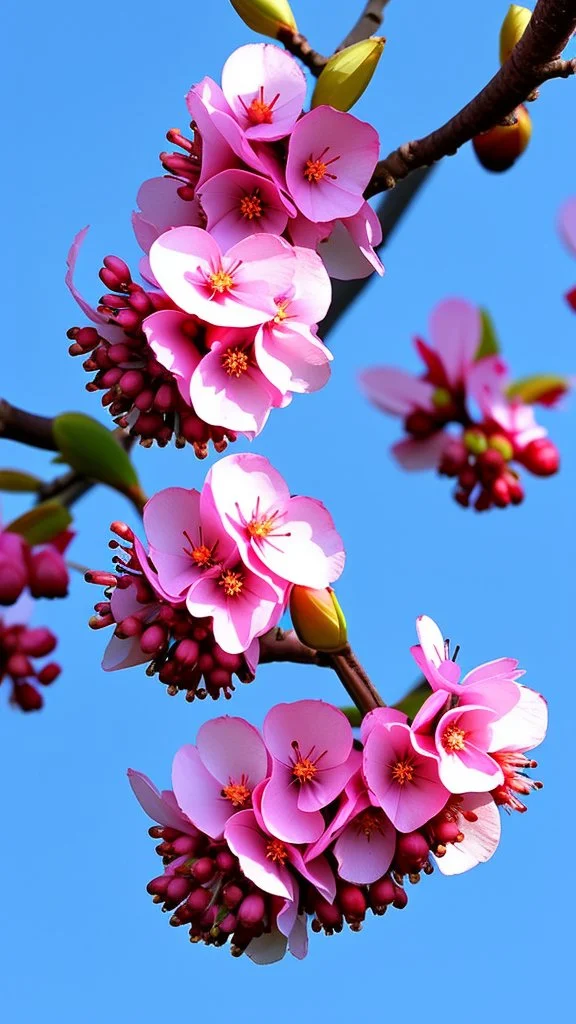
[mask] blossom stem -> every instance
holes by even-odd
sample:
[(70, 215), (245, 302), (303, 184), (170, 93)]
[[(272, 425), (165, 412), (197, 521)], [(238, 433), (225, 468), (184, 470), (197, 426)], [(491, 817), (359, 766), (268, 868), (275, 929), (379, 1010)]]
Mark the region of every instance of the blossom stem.
[(348, 694), (363, 716), (378, 707), (384, 707), (385, 703), (380, 696), (363, 667), (358, 660), (351, 647), (347, 646), (343, 651), (328, 656), (331, 665)]

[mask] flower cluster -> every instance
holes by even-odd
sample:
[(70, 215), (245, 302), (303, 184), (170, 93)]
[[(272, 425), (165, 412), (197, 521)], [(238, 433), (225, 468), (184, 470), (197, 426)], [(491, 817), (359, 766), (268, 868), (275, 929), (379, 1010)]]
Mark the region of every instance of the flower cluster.
[[(56, 637), (45, 627), (32, 627), (28, 625), (34, 606), (34, 599), (65, 597), (68, 591), (69, 574), (62, 553), (72, 536), (66, 532), (47, 545), (31, 545), (18, 533), (0, 527), (0, 684), (8, 678), (12, 685), (10, 703), (26, 711), (39, 710), (43, 705), (43, 697), (34, 684), (48, 685), (56, 679), (60, 672), (59, 666), (53, 662), (36, 668), (31, 659), (41, 658), (53, 652), (56, 646)], [(9, 606), (5, 612), (1, 606)]]
[(378, 219), (362, 196), (378, 158), (378, 137), (373, 127), (327, 105), (302, 114), (306, 85), (303, 73), (290, 55), (272, 44), (252, 44), (235, 51), (224, 65), (221, 88), (208, 77), (192, 88), (186, 98), (195, 136), (191, 142), (175, 129), (167, 134), (184, 152), (161, 154), (170, 177), (149, 179), (139, 189), (133, 223), (136, 237), (145, 254), (140, 267), (146, 287), (135, 282), (124, 260), (107, 256), (99, 276), (109, 291), (93, 309), (73, 285), (73, 270), (83, 233), (78, 236), (70, 252), (67, 284), (93, 326), (70, 329), (70, 354), (87, 356), (83, 367), (94, 376), (87, 389), (104, 392), (102, 399), (117, 423), (141, 438), (144, 444), (191, 443), (199, 457), (205, 457), (210, 440), (219, 452), (240, 433), (251, 438), (261, 431), (272, 409), (287, 406), (294, 394), (315, 391), (328, 381), (332, 356), (317, 336), (317, 325), (326, 315), (331, 299), (330, 277), (357, 277), (382, 268), (373, 247), (382, 239)]
[(281, 959), (287, 947), (299, 959), (307, 953), (307, 917), (314, 931), (340, 932), (345, 921), (357, 932), (368, 910), (381, 915), (390, 906), (406, 906), (405, 876), (413, 883), (435, 863), (444, 875), (459, 874), (492, 857), (500, 838), (499, 808), (526, 810), (519, 797), (542, 785), (525, 775), (536, 764), (525, 755), (544, 738), (548, 715), (543, 697), (517, 682), (521, 674), (514, 659), (502, 658), (475, 668), (463, 679), (435, 622), (423, 616), (417, 624), (420, 643), (411, 651), (433, 690), (411, 723), (401, 711), (379, 707), (363, 719), (360, 742), (355, 742), (349, 722), (340, 710), (319, 700), (304, 700), (276, 706), (266, 716), (261, 733), (241, 718), (221, 717), (201, 726), (195, 745), (185, 745), (176, 754), (172, 768), (172, 790), (160, 793), (144, 775), (129, 771), (131, 785), (144, 810), (157, 823), (149, 833), (162, 841), (156, 851), (163, 857), (165, 872), (148, 883), (149, 894), (172, 913), (171, 924), (189, 926), (191, 940), (218, 946), (228, 943), (234, 956), (245, 952), (259, 964)]
[(521, 467), (538, 476), (552, 475), (559, 469), (559, 452), (543, 428), (535, 420), (533, 404), (553, 405), (569, 387), (561, 378), (552, 378), (550, 388), (540, 388), (530, 403), (523, 401), (509, 381), (507, 366), (499, 354), (482, 354), (482, 319), (479, 309), (462, 300), (446, 300), (434, 309), (430, 318), (431, 346), (418, 337), (414, 344), (426, 367), (420, 377), (392, 367), (379, 367), (366, 370), (361, 374), (361, 384), (366, 394), (377, 407), (402, 418), (407, 437), (393, 446), (392, 453), (401, 466), (408, 470), (436, 468), (440, 474), (457, 479), (454, 499), (465, 508), (471, 505), (478, 511), (521, 503), (525, 495), (518, 472)]
[(291, 495), (285, 482), (265, 458), (254, 454), (227, 455), (210, 469), (201, 492), (176, 487), (163, 490), (147, 501), (143, 514), (146, 548), (125, 524), (113, 524), (113, 529), (121, 539), (124, 557), (115, 555), (117, 573), (90, 571), (87, 580), (108, 587), (107, 600), (96, 604), (92, 627), (116, 626), (102, 665), (107, 671), (149, 662), (148, 674), (156, 673), (172, 694), (184, 689), (188, 697), (230, 695), (233, 673), (245, 682), (253, 678), (258, 659), (258, 638), (277, 625), (285, 611), (293, 584), (323, 589), (341, 574), (344, 563), (343, 543), (326, 508), (316, 499)]

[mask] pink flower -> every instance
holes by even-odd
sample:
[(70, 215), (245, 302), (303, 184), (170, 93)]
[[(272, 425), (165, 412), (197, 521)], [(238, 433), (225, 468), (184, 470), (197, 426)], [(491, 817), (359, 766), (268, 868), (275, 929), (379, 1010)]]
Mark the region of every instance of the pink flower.
[(435, 743), (438, 760), (438, 773), (443, 784), (451, 793), (488, 792), (503, 782), (503, 774), (498, 764), (488, 752), (492, 745), (492, 725), (501, 716), (491, 708), (473, 705), (466, 705), (445, 712), (440, 719), (436, 728)]
[(329, 363), (333, 358), (331, 353), (318, 338), (312, 326), (323, 319), (327, 312), (331, 301), (331, 286), (329, 277), (319, 256), (307, 248), (294, 247), (295, 263), (294, 276), (290, 287), (284, 294), (277, 297), (277, 311), (275, 317), (257, 329), (255, 341), (255, 355), (257, 363), (270, 382), (281, 392), (312, 392), (324, 386), (330, 375)]
[(445, 809), (432, 824), (432, 830), (441, 836), (445, 834), (454, 835), (449, 830), (456, 828), (458, 832), (458, 841), (447, 840), (442, 843), (442, 857), (437, 853), (433, 856), (439, 869), (445, 875), (453, 875), (460, 874), (490, 859), (498, 846), (501, 832), (501, 821), (497, 806), (492, 796), (487, 793), (468, 793), (461, 796), (451, 797)]
[(236, 119), (220, 87), (210, 77), (206, 77), (192, 88), (185, 99), (193, 122), (198, 128), (202, 141), (201, 169), (198, 184), (199, 190), (207, 180), (223, 170), (238, 166), (241, 161), (250, 168), (267, 175), (266, 164), (257, 153), (255, 147), (249, 140)]
[[(291, 869), (295, 869), (302, 877), (308, 881), (330, 902), (335, 898), (335, 883), (331, 870), (323, 857), (319, 857), (314, 861), (305, 862), (300, 850), (292, 844), (272, 836), (262, 827), (254, 810), (245, 810), (232, 815), (225, 826), (225, 838), (232, 852), (238, 857), (242, 872), (263, 891), (282, 898), (297, 906), (299, 895), (298, 881)], [(278, 927), (283, 923), (280, 918)]]
[(384, 267), (374, 248), (382, 242), (382, 230), (379, 218), (368, 202), (364, 202), (357, 214), (335, 222), (329, 236), (320, 240), (317, 249), (331, 278), (343, 280), (358, 279), (370, 276), (374, 270), (380, 275), (384, 275)]
[(301, 112), (306, 94), (306, 79), (296, 61), (288, 54), (277, 46), (268, 43), (247, 44), (234, 51), (225, 63), (222, 73), (222, 90), (233, 114), (249, 140), (273, 142), (290, 134)]
[(283, 293), (290, 285), (293, 274), (293, 255), (288, 245), (274, 235), (262, 234), (243, 239), (223, 255), (217, 243), (207, 232), (195, 227), (177, 227), (163, 234), (154, 243), (150, 251), (150, 262), (153, 274), (163, 289), (182, 309), (218, 326), (248, 327), (262, 323), (276, 315), (275, 296)]
[[(572, 254), (576, 256), (576, 197), (573, 197), (564, 203), (560, 210), (558, 224), (561, 237), (567, 247)], [(565, 296), (568, 303), (573, 310), (576, 310), (576, 287), (574, 287)]]
[(519, 799), (519, 795), (527, 795), (534, 789), (540, 789), (542, 784), (526, 775), (526, 768), (537, 768), (537, 762), (526, 757), (525, 753), (533, 749), (543, 741), (547, 732), (548, 714), (546, 701), (541, 695), (527, 687), (519, 685), (520, 697), (518, 703), (492, 726), (491, 756), (499, 764), (504, 776), (504, 782), (494, 790), (493, 795), (497, 804), (502, 805), (508, 810), (526, 811), (526, 807)]
[(173, 792), (169, 790), (159, 791), (147, 776), (140, 772), (133, 769), (128, 769), (128, 779), (133, 792), (141, 807), (151, 819), (161, 825), (194, 836), (199, 832), (188, 817), (180, 810)]
[(245, 238), (259, 233), (282, 234), (288, 221), (288, 213), (276, 185), (261, 176), (245, 170), (227, 169), (209, 179), (197, 193), (207, 219), (206, 228), (219, 245), (225, 250)]
[[(323, 852), (333, 843), (333, 852), (337, 862), (339, 878), (358, 884), (368, 884), (382, 877), (388, 870), (393, 860), (396, 843), (396, 831), (382, 810), (373, 806), (361, 774), (358, 770), (347, 783), (336, 814), (321, 838), (309, 848), (306, 857), (313, 858)], [(361, 755), (357, 751), (357, 760), (361, 762)]]
[(315, 842), (324, 831), (324, 820), (320, 811), (341, 793), (356, 768), (356, 760), (352, 753), (352, 731), (346, 717), (336, 708), (322, 701), (305, 700), (287, 704), (276, 705), (267, 715), (263, 727), (264, 740), (272, 759), (272, 773), (262, 792), (261, 813), (267, 829), (279, 839), (291, 843)]
[(365, 742), (363, 760), (363, 774), (375, 804), (380, 806), (399, 832), (410, 832), (421, 827), (443, 807), (449, 796), (449, 791), (440, 780), (436, 761), (419, 753), (413, 745), (409, 725), (393, 721), (388, 724), (374, 724)]
[(132, 214), (133, 229), (138, 243), (145, 253), (148, 253), (155, 240), (166, 231), (174, 227), (186, 225), (200, 227), (204, 226), (202, 213), (198, 200), (183, 200), (178, 191), (184, 183), (176, 177), (165, 176), (148, 179), (141, 185), (137, 195), (137, 203), (140, 209)]
[(378, 134), (373, 127), (349, 114), (341, 112), (327, 106), (320, 106), (302, 117), (295, 126), (290, 139), (286, 169), (286, 180), (289, 191), (299, 210), (312, 222), (321, 222), (350, 217), (357, 213), (364, 203), (363, 193), (369, 181), (378, 158), (379, 146)]
[(242, 560), (255, 572), (269, 577), (270, 573), (289, 582), (318, 589), (326, 587), (341, 574), (345, 559), (342, 540), (336, 531), (330, 514), (320, 502), (308, 497), (292, 497), (284, 480), (264, 457), (253, 454), (242, 454), (223, 458), (211, 468), (204, 485), (210, 489), (215, 506), (224, 528), (237, 544)]
[(241, 330), (229, 327), (208, 329), (206, 340), (210, 350), (198, 365), (190, 380), (190, 398), (197, 414), (208, 423), (219, 424), (227, 428), (244, 433), (247, 437), (252, 438), (261, 432), (272, 408), (284, 406), (289, 403), (290, 397), (275, 386), (258, 362), (254, 343), (255, 331), (251, 328)]
[(268, 774), (268, 755), (258, 730), (241, 718), (225, 716), (206, 722), (198, 731), (196, 745), (186, 745), (177, 752), (173, 761), (172, 776), (173, 789), (179, 807), (197, 827), (214, 839), (222, 838), (226, 823), (232, 815), (251, 806), (252, 791)]

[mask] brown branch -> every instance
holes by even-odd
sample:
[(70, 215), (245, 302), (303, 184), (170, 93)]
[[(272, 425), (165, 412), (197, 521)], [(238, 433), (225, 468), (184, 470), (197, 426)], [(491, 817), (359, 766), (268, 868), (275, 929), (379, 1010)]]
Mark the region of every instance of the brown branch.
[(576, 29), (576, 3), (572, 0), (538, 0), (534, 13), (521, 39), (507, 60), (487, 85), (464, 107), (446, 123), (423, 138), (403, 144), (379, 162), (366, 193), (367, 197), (389, 189), (416, 169), (429, 166), (446, 156), (455, 154), (460, 147), (475, 136), (501, 122), (545, 81), (554, 78), (576, 75), (576, 59), (562, 61), (561, 54)]
[(327, 654), (310, 649), (301, 643), (293, 630), (287, 631), (277, 628), (260, 638), (260, 663), (287, 662), (315, 665), (322, 667), (332, 667), (355, 705), (363, 715), (376, 707), (385, 705), (365, 671), (349, 646), (336, 654)]
[(337, 51), (341, 50), (355, 43), (368, 38), (376, 33), (382, 24), (383, 18), (383, 12), (389, 1), (390, 0), (369, 0), (362, 13), (353, 27), (337, 49)]
[(277, 37), (279, 42), (283, 44), (286, 50), (299, 59), (310, 71), (315, 77), (319, 77), (329, 58), (313, 50), (306, 37), (297, 31), (295, 32), (287, 28), (282, 28)]
[(0, 399), (0, 438), (16, 441), (34, 447), (52, 451), (58, 451), (52, 430), (52, 419), (27, 412), (12, 405), (4, 399)]

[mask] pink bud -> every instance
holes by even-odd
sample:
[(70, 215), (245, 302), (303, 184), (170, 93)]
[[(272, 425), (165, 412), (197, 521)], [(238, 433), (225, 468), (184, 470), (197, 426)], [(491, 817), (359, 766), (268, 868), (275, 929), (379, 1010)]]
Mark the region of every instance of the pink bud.
[(148, 627), (142, 634), (140, 638), (140, 646), (143, 653), (147, 654), (154, 655), (160, 652), (166, 643), (166, 631), (162, 626), (154, 624)]
[(201, 857), (192, 865), (191, 872), (193, 876), (199, 883), (204, 884), (208, 882), (213, 878), (216, 869), (213, 860), (208, 857)]
[(43, 667), (37, 674), (38, 682), (44, 685), (49, 685), (54, 682), (61, 672), (61, 666), (54, 662), (51, 662)]
[(52, 546), (48, 546), (39, 550), (31, 552), (29, 559), (29, 571), (30, 575), (29, 582), (30, 590), (33, 597), (57, 598), (66, 596), (68, 592), (69, 576), (65, 561), (60, 553)]
[(244, 899), (240, 905), (238, 912), (238, 919), (243, 925), (250, 926), (258, 924), (263, 919), (266, 909), (266, 905), (263, 897), (258, 893), (252, 893)]
[(56, 637), (45, 626), (32, 629), (26, 629), (23, 633), (20, 639), (20, 648), (23, 653), (36, 657), (43, 657), (51, 653), (56, 648)]
[(12, 696), (12, 701), (20, 707), (25, 712), (37, 710), (41, 709), (43, 705), (43, 698), (33, 685), (27, 682), (22, 682), (15, 685)]
[(554, 444), (547, 438), (539, 438), (530, 442), (518, 457), (518, 460), (533, 474), (539, 476), (547, 476), (555, 474), (558, 470), (560, 465), (560, 458), (558, 450)]

